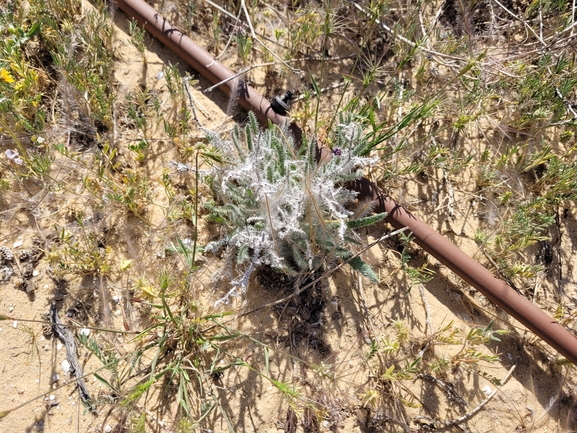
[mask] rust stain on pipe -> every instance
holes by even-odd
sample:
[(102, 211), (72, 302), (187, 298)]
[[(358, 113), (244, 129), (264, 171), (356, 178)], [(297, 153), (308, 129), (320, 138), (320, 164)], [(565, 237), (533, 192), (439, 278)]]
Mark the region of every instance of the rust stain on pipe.
[[(408, 226), (413, 233), (416, 243), (467, 282), (545, 341), (574, 364), (577, 365), (577, 338), (570, 332), (540, 309), (446, 239), (382, 192), (376, 185), (366, 179), (350, 183), (351, 188), (359, 192), (360, 196), (374, 199), (377, 212), (388, 212), (388, 221), (397, 228)], [(153, 8), (141, 0), (116, 0), (119, 7), (130, 17), (134, 18), (152, 34), (213, 84), (229, 79), (235, 74), (178, 29), (174, 27)], [(238, 98), (238, 103), (248, 111), (253, 111), (261, 123), (266, 125), (270, 121), (275, 124), (280, 125), (287, 121), (287, 117), (278, 115), (271, 109), (269, 101), (241, 80), (231, 80), (218, 87), (228, 95)], [(303, 131), (295, 124), (291, 124), (289, 128), (299, 143)], [(324, 154), (321, 148), (319, 155)]]

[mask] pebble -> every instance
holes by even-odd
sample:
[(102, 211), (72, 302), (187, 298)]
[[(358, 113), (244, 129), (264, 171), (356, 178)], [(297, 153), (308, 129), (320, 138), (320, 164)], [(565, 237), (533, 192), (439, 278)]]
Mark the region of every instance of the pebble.
[(69, 361), (65, 359), (64, 361), (63, 359), (61, 366), (64, 373), (68, 374), (70, 371), (70, 366), (71, 368)]
[(489, 386), (487, 386), (482, 389), (482, 390), (486, 395), (490, 395), (493, 391), (493, 389)]
[(106, 425), (103, 429), (104, 432), (106, 433), (110, 433), (112, 431), (112, 427), (110, 425)]
[(17, 248), (23, 245), (23, 240), (20, 238), (16, 240), (13, 245), (13, 248)]
[(18, 321), (14, 321), (13, 326), (15, 328), (17, 328), (18, 324)]

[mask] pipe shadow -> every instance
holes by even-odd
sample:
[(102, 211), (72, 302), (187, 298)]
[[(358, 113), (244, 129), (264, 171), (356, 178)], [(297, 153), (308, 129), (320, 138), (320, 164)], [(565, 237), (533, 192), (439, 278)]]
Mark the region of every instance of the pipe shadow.
[[(566, 379), (567, 370), (563, 370), (553, 359), (549, 349), (520, 334), (515, 326), (510, 323), (508, 316), (505, 312), (490, 313), (488, 308), (481, 307), (478, 303), (479, 294), (462, 281), (456, 282), (448, 277), (438, 273), (434, 279), (427, 283), (423, 283), (424, 288), (457, 317), (472, 327), (485, 327), (493, 322), (508, 331), (507, 335), (499, 336), (500, 341), (494, 341), (486, 346), (494, 352), (500, 354), (500, 364), (508, 370), (513, 364), (518, 364), (512, 375), (541, 406), (547, 409), (545, 414), (534, 414), (533, 416), (547, 416), (554, 419), (566, 429), (577, 429), (577, 416), (574, 411), (577, 406), (577, 399), (567, 388), (563, 389)], [(481, 390), (481, 383), (469, 390), (462, 386), (458, 388), (460, 394), (467, 397), (468, 401), (481, 400), (487, 397)], [(532, 421), (523, 408), (515, 407), (516, 402), (508, 402), (519, 414), (518, 418), (521, 427), (525, 428)], [(428, 262), (426, 257), (421, 257), (414, 265), (419, 265)], [(495, 306), (487, 300), (487, 304)], [(461, 416), (465, 412), (455, 414)], [(429, 263), (428, 267), (435, 267)]]

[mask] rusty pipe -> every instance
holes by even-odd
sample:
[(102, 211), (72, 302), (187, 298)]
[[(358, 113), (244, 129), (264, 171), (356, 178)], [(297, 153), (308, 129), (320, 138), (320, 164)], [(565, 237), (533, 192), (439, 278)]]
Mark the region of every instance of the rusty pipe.
[[(350, 183), (351, 188), (359, 192), (361, 197), (372, 198), (376, 204), (376, 211), (388, 213), (388, 221), (397, 228), (408, 226), (414, 235), (417, 244), (537, 335), (577, 366), (577, 338), (564, 327), (477, 262), (385, 194), (373, 183), (365, 179)], [(130, 17), (134, 18), (152, 34), (213, 84), (229, 80), (218, 87), (228, 95), (238, 98), (238, 103), (248, 111), (253, 111), (261, 123), (266, 125), (269, 120), (273, 123), (279, 125), (287, 121), (286, 117), (278, 115), (271, 109), (269, 101), (242, 81), (230, 80), (235, 74), (178, 29), (174, 27), (153, 8), (141, 0), (116, 0), (119, 7)], [(303, 131), (295, 124), (291, 124), (290, 128), (298, 143)]]
[(364, 178), (355, 182), (351, 182), (350, 188), (358, 191), (361, 196), (373, 199), (376, 205), (375, 212), (388, 212), (387, 220), (396, 228), (409, 227), (417, 244), (468, 283), (537, 335), (573, 363), (577, 366), (577, 338), (563, 326), (549, 316), (542, 310), (461, 250), (455, 245), (408, 211), (383, 192), (373, 183)]
[(229, 80), (217, 87), (228, 95), (236, 99), (245, 110), (254, 112), (261, 123), (266, 125), (269, 119), (276, 124), (281, 124), (288, 119), (284, 116), (279, 115), (273, 111), (268, 100), (243, 81), (241, 76), (238, 80), (232, 78), (235, 74), (229, 69), (196, 43), (179, 29), (173, 26), (151, 6), (141, 0), (116, 0), (118, 5), (129, 17), (133, 18), (150, 33), (212, 83), (215, 84)]

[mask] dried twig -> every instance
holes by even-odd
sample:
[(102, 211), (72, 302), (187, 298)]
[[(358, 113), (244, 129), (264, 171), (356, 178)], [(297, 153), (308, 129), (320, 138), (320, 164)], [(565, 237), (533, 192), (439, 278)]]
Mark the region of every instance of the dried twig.
[(542, 37), (543, 36), (540, 36), (534, 31), (532, 27), (528, 25), (526, 21), (519, 17), (508, 9), (502, 4), (497, 0), (494, 0), (497, 5), (507, 13), (523, 24), (527, 30), (531, 32), (539, 41), (543, 46), (547, 46)]
[(92, 411), (94, 410), (94, 403), (91, 398), (85, 383), (81, 365), (78, 359), (74, 337), (70, 330), (61, 323), (56, 306), (52, 303), (50, 310), (50, 317), (52, 324), (52, 328), (55, 334), (62, 342), (65, 346), (68, 361), (75, 374), (80, 397), (83, 403)]
[(252, 38), (254, 39), (264, 48), (279, 61), (287, 68), (292, 72), (299, 75), (303, 73), (303, 71), (299, 69), (290, 66), (265, 44), (257, 37), (250, 18), (248, 11), (246, 7), (245, 0), (241, 0), (241, 7), (244, 12), (246, 17), (247, 23), (250, 29)]
[[(392, 35), (393, 37), (410, 46), (418, 49), (433, 56), (445, 58), (462, 62), (465, 62), (465, 60), (459, 57), (453, 56), (435, 51), (422, 46), (408, 39), (394, 31), (389, 27), (378, 19), (374, 19), (374, 22), (378, 24), (386, 31)], [(368, 11), (367, 11), (361, 6), (356, 3), (353, 3), (354, 6), (365, 15), (370, 16)]]

